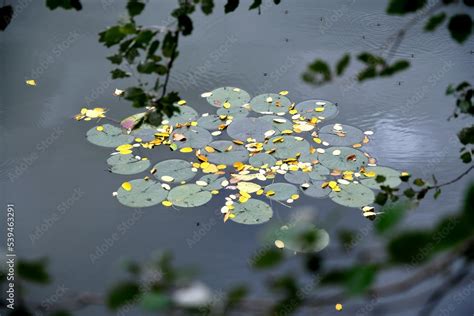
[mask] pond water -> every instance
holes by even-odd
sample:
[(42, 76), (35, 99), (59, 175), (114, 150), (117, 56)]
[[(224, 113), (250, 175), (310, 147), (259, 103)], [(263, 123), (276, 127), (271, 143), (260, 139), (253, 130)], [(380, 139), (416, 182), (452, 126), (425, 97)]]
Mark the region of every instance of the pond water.
[[(253, 283), (263, 276), (248, 269), (247, 258), (257, 249), (259, 236), (266, 227), (222, 223), (216, 212), (223, 200), (216, 199), (202, 207), (177, 211), (169, 208), (154, 207), (138, 211), (122, 206), (110, 195), (127, 177), (108, 174), (105, 161), (110, 150), (90, 145), (84, 135), (91, 125), (70, 119), (85, 105), (108, 107), (114, 117), (121, 118), (134, 112), (128, 103), (112, 96), (113, 90), (127, 85), (109, 80), (110, 63), (104, 58), (111, 53), (97, 42), (97, 33), (117, 20), (123, 12), (124, 1), (83, 1), (84, 8), (81, 12), (49, 11), (42, 1), (27, 1), (7, 31), (0, 35), (1, 84), (0, 105), (2, 158), (0, 170), (2, 200), (16, 205), (17, 255), (29, 258), (48, 256), (55, 284), (45, 290), (34, 288), (30, 295), (40, 300), (55, 292), (58, 284), (74, 291), (101, 292), (124, 274), (119, 262), (127, 258), (144, 261), (155, 251), (169, 249), (174, 253), (177, 264), (199, 266), (203, 280), (217, 290), (245, 281)], [(453, 42), (444, 28), (432, 34), (423, 34), (420, 24), (410, 30), (395, 56), (408, 59), (413, 64), (409, 70), (390, 78), (354, 84), (344, 78), (319, 88), (307, 85), (300, 78), (308, 63), (318, 57), (334, 63), (346, 52), (377, 51), (387, 38), (404, 25), (406, 18), (388, 17), (385, 12), (386, 1), (322, 1), (302, 0), (264, 8), (261, 15), (242, 6), (233, 14), (223, 15), (223, 1), (216, 1), (215, 13), (207, 17), (199, 13), (193, 15), (194, 33), (181, 41), (180, 55), (173, 70), (170, 86), (201, 113), (215, 110), (200, 97), (201, 93), (225, 85), (240, 87), (253, 95), (289, 89), (291, 99), (296, 102), (314, 98), (328, 99), (340, 105), (340, 113), (335, 121), (375, 131), (375, 137), (366, 149), (384, 165), (425, 177), (435, 173), (438, 179), (450, 180), (465, 169), (457, 154), (460, 147), (455, 133), (467, 123), (463, 120), (447, 121), (453, 110), (454, 100), (444, 95), (447, 84), (474, 79), (474, 44), (472, 40), (461, 46)], [(321, 226), (331, 232), (340, 227), (360, 230), (364, 247), (377, 246), (377, 239), (371, 235), (371, 224), (356, 210), (338, 206), (329, 200), (316, 200), (304, 197), (291, 210), (274, 204), (276, 222), (283, 221), (302, 208), (309, 209)], [(460, 204), (467, 178), (445, 189), (437, 201), (428, 198), (405, 219), (404, 226), (428, 226), (442, 213), (454, 211)], [(174, 1), (165, 3), (151, 2), (140, 20), (144, 24), (167, 25)], [(455, 314), (468, 314), (474, 310), (473, 300), (461, 302)], [(75, 315), (105, 315), (102, 307), (91, 307)], [(93, 262), (90, 258), (98, 246), (108, 249)], [(174, 155), (161, 149), (157, 158), (166, 160)], [(34, 88), (25, 85), (25, 79), (36, 79), (38, 86)], [(352, 63), (346, 79), (359, 67)], [(404, 310), (399, 315), (414, 315), (414, 310)], [(344, 257), (335, 258), (335, 263), (352, 258)]]

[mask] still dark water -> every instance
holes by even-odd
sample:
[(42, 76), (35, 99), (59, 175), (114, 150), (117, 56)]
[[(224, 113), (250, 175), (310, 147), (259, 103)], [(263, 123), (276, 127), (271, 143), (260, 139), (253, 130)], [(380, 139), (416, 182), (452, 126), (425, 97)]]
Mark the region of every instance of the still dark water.
[[(176, 210), (154, 207), (137, 212), (119, 204), (111, 194), (127, 178), (105, 172), (109, 150), (90, 145), (84, 137), (91, 124), (76, 122), (70, 118), (85, 105), (107, 107), (115, 118), (120, 118), (133, 113), (129, 104), (112, 96), (113, 90), (127, 85), (109, 80), (110, 63), (104, 58), (111, 53), (98, 43), (97, 33), (117, 20), (124, 11), (124, 1), (105, 1), (83, 1), (84, 8), (81, 12), (49, 11), (42, 1), (27, 1), (6, 32), (0, 34), (1, 188), (2, 203), (14, 203), (16, 207), (17, 254), (25, 258), (50, 257), (50, 269), (56, 283), (45, 290), (35, 287), (30, 295), (39, 301), (54, 293), (59, 285), (78, 292), (101, 292), (124, 274), (119, 262), (127, 258), (144, 261), (155, 251), (168, 249), (174, 252), (177, 264), (199, 266), (203, 281), (218, 291), (240, 282), (254, 282), (263, 276), (249, 270), (247, 259), (258, 247), (258, 239), (265, 226), (248, 226), (231, 223), (223, 224), (215, 213), (222, 201), (218, 199), (201, 208)], [(420, 25), (410, 30), (395, 56), (409, 59), (413, 66), (396, 77), (354, 85), (343, 79), (318, 89), (302, 83), (301, 74), (309, 62), (318, 57), (335, 63), (345, 52), (377, 51), (387, 38), (406, 23), (406, 19), (385, 16), (386, 1), (325, 1), (301, 0), (266, 6), (261, 15), (248, 11), (245, 3), (233, 14), (223, 15), (223, 1), (216, 1), (215, 13), (207, 17), (199, 13), (193, 14), (194, 33), (181, 41), (180, 52), (171, 80), (171, 89), (175, 89), (200, 113), (214, 111), (199, 95), (203, 92), (227, 85), (243, 88), (252, 95), (289, 89), (291, 100), (297, 102), (312, 98), (330, 99), (340, 105), (340, 114), (334, 121), (376, 131), (367, 150), (378, 158), (379, 163), (425, 177), (435, 173), (438, 179), (448, 180), (465, 170), (457, 155), (459, 147), (455, 132), (469, 122), (461, 120), (447, 122), (455, 103), (444, 94), (447, 84), (474, 79), (473, 39), (461, 46), (453, 42), (444, 27), (432, 34), (423, 34)], [(341, 227), (359, 230), (364, 236), (361, 242), (364, 248), (380, 243), (371, 233), (371, 224), (356, 210), (339, 207), (330, 201), (304, 198), (291, 209), (275, 206), (274, 222), (282, 221), (303, 208), (310, 211), (320, 225), (331, 233)], [(405, 219), (404, 226), (428, 226), (441, 214), (456, 210), (462, 199), (462, 190), (471, 176), (445, 189), (439, 200), (427, 199)], [(144, 24), (166, 25), (175, 1), (151, 1), (140, 21)], [(474, 301), (466, 300), (457, 306), (453, 315), (473, 315)], [(119, 236), (102, 256), (92, 263), (90, 255), (115, 235)], [(102, 315), (106, 313), (100, 306), (76, 312), (76, 315)], [(36, 79), (38, 86), (34, 88), (25, 85), (25, 79)], [(334, 265), (353, 258), (346, 256), (334, 258)], [(401, 315), (415, 315), (417, 310), (409, 309), (397, 313)], [(171, 157), (168, 151), (159, 151), (159, 160)], [(332, 315), (336, 311), (331, 307), (318, 313)], [(359, 68), (353, 63), (346, 78)], [(454, 298), (448, 296), (443, 304), (451, 304)], [(405, 295), (417, 294), (418, 289)], [(391, 281), (387, 276), (381, 283)]]

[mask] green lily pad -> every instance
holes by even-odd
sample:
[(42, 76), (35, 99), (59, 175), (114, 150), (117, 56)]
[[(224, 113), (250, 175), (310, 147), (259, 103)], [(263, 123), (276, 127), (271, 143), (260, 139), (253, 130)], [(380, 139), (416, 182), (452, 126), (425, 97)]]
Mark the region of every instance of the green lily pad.
[(116, 127), (109, 124), (105, 124), (101, 126), (103, 126), (103, 131), (98, 131), (95, 126), (89, 130), (86, 135), (88, 141), (98, 146), (114, 148), (119, 146), (123, 144), (131, 143), (134, 139), (134, 137), (130, 135), (123, 133), (121, 128)]
[(296, 171), (291, 171), (285, 174), (284, 177), (287, 182), (295, 184), (301, 184), (309, 182), (310, 179), (309, 174), (309, 173), (298, 170)]
[(168, 121), (168, 125), (174, 126), (177, 124), (183, 124), (188, 123), (194, 121), (198, 118), (198, 113), (192, 107), (188, 106), (180, 106), (176, 105), (179, 107), (180, 112), (178, 113), (174, 113), (172, 117), (165, 116), (163, 120)]
[(110, 166), (109, 170), (113, 173), (117, 174), (128, 175), (139, 173), (144, 171), (149, 168), (151, 163), (148, 159), (137, 159), (134, 155), (130, 154), (125, 155), (117, 154), (119, 155), (114, 155), (107, 159), (107, 162)]
[[(308, 120), (315, 118), (323, 117), (325, 119), (331, 119), (337, 116), (338, 112), (339, 112), (337, 106), (333, 103), (329, 101), (325, 100), (308, 100), (297, 104), (295, 108), (296, 108), (299, 114)], [(319, 108), (324, 107), (324, 111), (320, 112), (316, 112), (315, 108)]]
[[(215, 153), (209, 153), (204, 149), (201, 150), (201, 153), (208, 158), (208, 161), (215, 164), (219, 164), (232, 165), (236, 162), (243, 162), (247, 161), (248, 157), (248, 153), (245, 147), (236, 144), (230, 141), (223, 140), (211, 142), (208, 146), (209, 146), (215, 149)], [(226, 151), (231, 145), (231, 150)]]
[(229, 102), (232, 107), (240, 107), (245, 104), (249, 103), (250, 99), (250, 95), (245, 91), (241, 89), (233, 87), (222, 87), (212, 91), (212, 96), (207, 97), (207, 101), (212, 105), (216, 107), (222, 107), (225, 102)]
[(174, 180), (166, 182), (175, 183), (181, 183), (182, 181), (186, 181), (192, 179), (197, 174), (192, 169), (192, 164), (188, 161), (183, 160), (179, 159), (171, 159), (169, 160), (162, 161), (156, 164), (153, 168), (156, 169), (156, 173), (153, 175), (159, 180), (163, 180), (162, 177), (170, 177)]
[[(366, 172), (375, 172), (376, 176), (374, 177), (362, 179), (361, 178), (360, 183), (372, 189), (379, 190), (381, 189), (381, 186), (388, 186), (392, 188), (398, 187), (401, 183), (400, 175), (402, 174), (398, 171), (391, 168), (380, 166), (373, 167), (366, 167)], [(385, 181), (379, 183), (375, 180), (378, 175), (385, 177)]]
[(369, 205), (373, 203), (375, 199), (375, 195), (373, 191), (365, 186), (361, 184), (355, 183), (350, 183), (346, 185), (340, 185), (341, 191), (339, 192), (332, 191), (329, 196), (334, 202), (344, 206), (358, 208)]
[(254, 167), (259, 168), (263, 166), (263, 165), (267, 165), (270, 167), (275, 165), (276, 161), (274, 157), (269, 154), (263, 153), (259, 153), (249, 158), (249, 164), (253, 166)]
[(271, 191), (275, 192), (275, 194), (267, 197), (271, 199), (279, 201), (285, 201), (291, 198), (291, 196), (298, 193), (297, 187), (292, 184), (286, 183), (274, 183), (265, 187), (265, 193)]
[(255, 139), (258, 142), (263, 142), (265, 138), (265, 133), (272, 129), (272, 124), (260, 118), (253, 117), (237, 118), (228, 126), (227, 130), (227, 134), (232, 138), (239, 140), (245, 141), (249, 138)]
[(329, 234), (323, 229), (319, 229), (313, 224), (307, 222), (300, 221), (282, 226), (275, 234), (275, 239), (284, 243), (284, 248), (292, 251), (305, 253), (321, 251), (329, 245), (330, 239)]
[(131, 134), (134, 138), (138, 138), (142, 139), (143, 142), (149, 142), (155, 139), (155, 134), (158, 132), (156, 127), (154, 127), (148, 124), (144, 124), (137, 129), (132, 131)]
[(222, 182), (226, 180), (227, 179), (216, 174), (208, 174), (203, 176), (198, 180), (203, 181), (204, 181), (209, 184), (208, 185), (203, 187), (203, 189), (210, 191), (215, 190), (219, 190), (223, 188), (222, 183)]
[[(309, 153), (310, 144), (304, 139), (299, 140), (293, 136), (278, 136), (270, 139), (267, 144), (264, 145), (264, 148), (266, 151), (275, 149), (272, 155), (279, 159), (295, 158), (297, 154)], [(273, 142), (279, 139), (283, 139), (283, 141), (277, 142)]]
[(117, 197), (119, 202), (124, 205), (131, 207), (141, 208), (142, 207), (149, 207), (157, 204), (161, 202), (165, 199), (169, 192), (162, 188), (161, 183), (151, 180), (138, 179), (128, 182), (132, 185), (132, 189), (128, 192), (121, 187), (117, 190)]
[[(332, 146), (351, 146), (358, 143), (362, 142), (364, 138), (364, 134), (362, 130), (348, 125), (339, 124), (335, 125), (327, 125), (321, 128), (318, 134), (321, 140), (328, 143)], [(338, 126), (343, 129), (337, 130)], [(339, 132), (341, 136), (338, 135)]]
[(330, 170), (320, 164), (315, 164), (317, 165), (314, 165), (312, 170), (309, 174), (309, 177), (313, 180), (325, 180), (330, 174)]
[[(360, 151), (356, 149), (348, 147), (331, 147), (325, 149), (325, 153), (319, 155), (319, 160), (322, 165), (332, 170), (336, 169), (343, 171), (349, 170), (353, 171), (357, 170), (368, 163), (368, 158)], [(337, 150), (341, 151), (339, 155), (332, 154)]]
[(251, 225), (256, 224), (261, 224), (270, 220), (273, 215), (273, 211), (271, 207), (266, 203), (262, 201), (255, 199), (250, 199), (244, 203), (234, 203), (235, 208), (232, 212), (236, 216), (230, 220), (242, 224), (247, 224)]
[(174, 135), (183, 135), (186, 139), (178, 140), (174, 140), (174, 142), (177, 146), (177, 148), (189, 147), (196, 148), (200, 148), (205, 146), (211, 142), (213, 138), (211, 134), (206, 129), (196, 126), (185, 126), (175, 129), (172, 133), (170, 139), (175, 139)]
[(200, 186), (195, 184), (186, 184), (175, 187), (171, 190), (168, 195), (168, 200), (178, 207), (197, 207), (205, 204), (210, 201), (212, 197), (211, 193)]
[(324, 181), (313, 181), (311, 185), (307, 188), (305, 188), (301, 187), (302, 192), (306, 195), (315, 198), (323, 198), (330, 194), (332, 190), (328, 187), (327, 187), (323, 189), (321, 186), (322, 185)]
[(198, 119), (197, 122), (198, 126), (204, 128), (208, 130), (217, 130), (220, 125), (225, 123), (225, 121), (221, 120), (218, 115), (206, 115), (208, 116), (203, 116)]
[(265, 115), (261, 117), (261, 119), (269, 122), (273, 125), (271, 129), (275, 131), (277, 133), (274, 135), (280, 135), (282, 131), (287, 130), (291, 130), (293, 129), (293, 125), (291, 121), (284, 117), (272, 115)]
[(233, 117), (234, 119), (248, 116), (249, 112), (248, 110), (242, 107), (235, 107), (235, 106), (227, 109), (225, 108), (221, 108), (216, 111), (217, 115), (224, 115)]
[[(289, 109), (288, 109), (291, 104), (290, 100), (284, 96), (278, 94), (270, 93), (268, 94), (262, 94), (253, 98), (250, 102), (251, 109), (256, 112), (266, 114), (287, 113)], [(271, 102), (267, 101), (271, 99)]]

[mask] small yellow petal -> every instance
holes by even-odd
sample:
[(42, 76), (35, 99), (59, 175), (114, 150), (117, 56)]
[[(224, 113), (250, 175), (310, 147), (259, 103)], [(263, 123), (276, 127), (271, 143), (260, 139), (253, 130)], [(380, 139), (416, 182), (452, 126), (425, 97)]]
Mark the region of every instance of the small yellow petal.
[(171, 201), (165, 200), (163, 202), (162, 200), (162, 205), (166, 207), (169, 207), (173, 205)]
[(125, 183), (122, 183), (121, 187), (125, 190), (127, 191), (131, 191), (132, 187), (131, 183), (127, 182), (123, 182)]
[(37, 85), (35, 80), (31, 80), (33, 79), (29, 80), (26, 80), (26, 84), (32, 86), (36, 86)]
[(193, 148), (189, 147), (184, 147), (180, 149), (180, 152), (185, 153), (189, 153), (193, 151)]
[(104, 127), (102, 126), (97, 126), (96, 129), (98, 131), (103, 131), (104, 129)]

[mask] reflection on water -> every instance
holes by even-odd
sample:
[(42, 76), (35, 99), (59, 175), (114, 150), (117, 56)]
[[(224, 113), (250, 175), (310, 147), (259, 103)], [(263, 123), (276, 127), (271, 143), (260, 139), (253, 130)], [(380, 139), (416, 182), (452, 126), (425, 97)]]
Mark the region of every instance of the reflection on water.
[[(0, 35), (1, 74), (8, 74), (8, 81), (2, 80), (1, 93), (2, 162), (0, 169), (3, 196), (17, 205), (18, 253), (30, 257), (50, 255), (53, 276), (70, 288), (87, 291), (101, 291), (122, 273), (116, 262), (125, 257), (144, 259), (154, 249), (172, 249), (179, 264), (195, 264), (201, 267), (207, 282), (219, 289), (240, 281), (255, 281), (255, 275), (250, 274), (245, 259), (255, 248), (261, 228), (213, 222), (219, 202), (195, 209), (174, 210), (157, 207), (149, 209), (93, 264), (89, 255), (133, 215), (130, 209), (120, 205), (110, 194), (126, 178), (106, 173), (105, 158), (109, 151), (88, 144), (83, 137), (88, 126), (70, 120), (77, 110), (86, 104), (113, 108), (114, 116), (123, 117), (133, 112), (128, 103), (112, 97), (113, 90), (122, 86), (106, 77), (111, 68), (105, 57), (111, 53), (97, 43), (97, 33), (115, 22), (122, 11), (123, 0), (104, 10), (100, 2), (85, 0), (83, 12), (48, 11), (40, 1), (30, 3), (10, 26), (8, 32)], [(436, 172), (438, 179), (450, 179), (465, 168), (456, 155), (459, 146), (455, 134), (465, 123), (461, 120), (450, 122), (446, 120), (453, 110), (453, 100), (444, 95), (445, 87), (462, 79), (473, 79), (472, 72), (466, 65), (473, 65), (473, 41), (460, 46), (450, 40), (445, 30), (421, 36), (421, 25), (408, 32), (394, 58), (409, 58), (413, 67), (395, 77), (355, 84), (350, 79), (357, 71), (356, 61), (352, 62), (345, 78), (317, 89), (303, 83), (299, 75), (316, 56), (334, 63), (345, 53), (379, 49), (386, 39), (407, 21), (403, 18), (385, 16), (385, 1), (320, 1), (303, 0), (295, 2), (283, 1), (278, 7), (270, 6), (259, 15), (242, 8), (225, 17), (218, 4), (213, 16), (194, 15), (195, 29), (190, 37), (183, 39), (170, 88), (179, 90), (188, 103), (202, 112), (213, 111), (199, 96), (212, 88), (227, 85), (240, 87), (253, 95), (289, 89), (294, 102), (312, 98), (330, 99), (342, 108), (336, 121), (376, 131), (368, 150), (379, 158), (379, 163), (426, 176)], [(429, 198), (408, 219), (406, 225), (429, 224), (439, 213), (451, 211), (458, 205), (465, 180), (447, 188), (436, 204)], [(356, 212), (336, 206), (331, 201), (302, 198), (298, 203), (317, 208), (321, 221), (335, 213), (340, 215), (336, 224), (362, 230), (371, 225)], [(85, 194), (33, 244), (28, 236), (65, 201), (71, 196), (77, 187)], [(173, 4), (151, 2), (143, 20), (143, 24), (162, 24)], [(24, 82), (33, 70), (41, 66), (45, 56), (53, 58), (38, 76), (36, 88), (25, 87)], [(212, 223), (209, 228), (191, 248), (186, 241), (194, 236), (199, 224)], [(81, 35), (58, 55), (50, 52), (70, 36), (73, 31)], [(12, 182), (8, 175), (32, 155), (36, 156)], [(291, 209), (277, 207), (276, 220), (288, 218), (292, 213)], [(52, 137), (57, 127), (63, 132), (42, 151), (38, 145)], [(170, 151), (158, 151), (160, 159), (171, 158)], [(94, 310), (76, 315), (92, 315)], [(44, 293), (32, 292), (42, 298)], [(331, 233), (332, 227), (324, 227)]]

